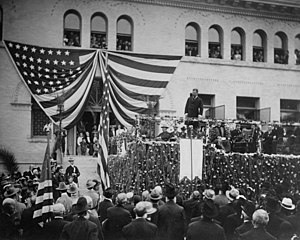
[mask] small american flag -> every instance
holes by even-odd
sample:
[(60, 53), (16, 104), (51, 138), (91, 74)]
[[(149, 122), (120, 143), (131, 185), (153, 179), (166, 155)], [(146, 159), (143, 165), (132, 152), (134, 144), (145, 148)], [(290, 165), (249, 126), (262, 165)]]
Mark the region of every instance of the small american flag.
[(62, 117), (62, 126), (65, 127), (75, 122), (80, 114), (86, 101), (93, 79), (96, 67), (97, 58), (96, 57), (96, 50), (72, 49), (47, 48), (9, 41), (5, 41), (6, 47), (23, 81), (36, 101), (45, 112), (50, 119), (58, 123), (60, 116), (57, 111), (57, 104), (64, 100), (65, 110)]

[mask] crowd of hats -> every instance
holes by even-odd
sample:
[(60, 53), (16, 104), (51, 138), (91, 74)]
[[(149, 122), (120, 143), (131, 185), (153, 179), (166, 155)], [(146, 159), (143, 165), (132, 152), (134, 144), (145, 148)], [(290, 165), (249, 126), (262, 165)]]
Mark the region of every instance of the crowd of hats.
[(124, 191), (133, 190), (140, 193), (151, 188), (156, 185), (163, 185), (165, 181), (170, 181), (176, 183), (180, 188), (182, 194), (188, 196), (195, 190), (209, 186), (216, 186), (224, 183), (245, 189), (250, 188), (257, 192), (262, 184), (278, 185), (283, 184), (287, 185), (291, 190), (291, 194), (297, 194), (300, 190), (300, 157), (291, 155), (278, 155), (225, 153), (211, 149), (206, 149), (204, 156), (204, 164), (203, 179), (201, 180), (197, 177), (193, 179), (184, 178), (179, 180), (179, 167), (180, 161), (179, 148), (179, 144), (171, 143), (154, 142), (150, 143), (137, 142), (134, 144), (130, 145), (126, 155), (122, 157), (120, 156), (110, 156), (108, 162), (108, 166), (112, 184), (116, 189)]

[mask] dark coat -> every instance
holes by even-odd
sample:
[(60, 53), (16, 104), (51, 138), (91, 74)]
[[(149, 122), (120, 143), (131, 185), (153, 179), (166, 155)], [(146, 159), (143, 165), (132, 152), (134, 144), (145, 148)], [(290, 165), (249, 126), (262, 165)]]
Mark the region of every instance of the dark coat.
[(42, 239), (49, 240), (59, 240), (59, 238), (65, 225), (69, 223), (61, 218), (55, 218), (50, 222), (45, 223), (43, 232), (44, 238)]
[(269, 233), (263, 228), (253, 228), (253, 229), (243, 234), (241, 234), (239, 239), (242, 240), (275, 240), (277, 239)]
[(103, 200), (103, 201), (99, 203), (98, 212), (98, 213), (100, 220), (101, 224), (106, 218), (107, 220), (107, 209), (114, 206), (114, 204), (110, 201), (106, 199)]
[(4, 213), (1, 213), (0, 216), (0, 239), (7, 240), (13, 240), (18, 239), (18, 232), (17, 227), (14, 221), (13, 216), (10, 216)]
[(294, 229), (296, 234), (299, 236), (300, 234), (300, 212), (297, 212), (296, 214), (288, 216), (286, 219), (287, 220), (291, 223)]
[(20, 226), (23, 230), (23, 239), (26, 240), (39, 240), (41, 237), (43, 233), (43, 229), (33, 219), (34, 206), (30, 208), (24, 209), (21, 216)]
[(135, 219), (136, 218), (134, 210), (134, 206), (129, 203), (125, 203), (127, 204), (124, 204), (124, 208), (128, 210), (130, 213), (132, 217), (132, 219)]
[(191, 223), (188, 227), (186, 240), (196, 240), (200, 239), (211, 240), (224, 240), (226, 239), (225, 235), (224, 230), (221, 226), (215, 223), (208, 219), (202, 219)]
[(197, 199), (191, 199), (184, 201), (183, 206), (184, 208), (187, 221), (187, 224), (189, 224), (192, 218), (197, 217), (201, 215), (201, 202)]
[(270, 213), (269, 216), (269, 221), (266, 227), (266, 231), (268, 232), (275, 237), (278, 238), (280, 234), (280, 227), (283, 222), (288, 222), (283, 219), (284, 218), (279, 217), (276, 213)]
[(243, 221), (243, 217), (242, 219), (240, 214), (235, 213), (228, 216), (227, 217), (223, 225), (227, 240), (229, 240), (234, 239), (234, 235), (235, 229), (241, 225), (242, 225)]
[(98, 240), (98, 232), (97, 225), (94, 223), (88, 220), (83, 217), (79, 217), (79, 218), (70, 223), (66, 224), (63, 229), (61, 236), (60, 235), (60, 240)]
[(189, 97), (186, 103), (185, 109), (185, 113), (189, 114), (188, 115), (188, 117), (194, 118), (195, 116), (197, 119), (198, 115), (202, 115), (203, 111), (203, 103), (201, 99), (202, 98), (196, 97), (195, 99), (192, 95), (191, 97)]
[(180, 205), (175, 204), (173, 200), (171, 200), (162, 206), (158, 208), (158, 218), (157, 222), (158, 230), (158, 235), (159, 239), (164, 240), (183, 240), (184, 238), (185, 233), (186, 229), (186, 220), (185, 213), (183, 207), (179, 206)]
[(77, 175), (73, 177), (74, 182), (77, 183), (78, 183), (78, 178), (80, 175), (79, 169), (74, 165), (72, 167), (71, 165), (67, 167), (65, 173), (66, 177), (71, 176), (72, 176), (73, 172), (74, 173)]
[(106, 226), (104, 230), (105, 239), (109, 239), (113, 240), (124, 239), (123, 233), (122, 231), (123, 227), (130, 223), (132, 219), (130, 212), (121, 205), (116, 205), (118, 206), (112, 207), (107, 209), (107, 219)]
[(247, 221), (245, 222), (240, 226), (235, 229), (235, 236), (238, 237), (242, 234), (247, 232), (251, 230), (252, 228), (253, 230), (253, 225), (251, 221)]
[(154, 240), (156, 237), (157, 230), (157, 226), (143, 218), (139, 218), (134, 220), (133, 221), (124, 227), (123, 226), (123, 231), (124, 235), (127, 240)]
[(225, 221), (228, 216), (235, 213), (235, 210), (233, 206), (233, 203), (228, 203), (228, 204), (221, 207), (220, 207), (219, 211), (219, 215), (216, 219), (220, 222), (221, 222), (221, 225), (224, 226)]

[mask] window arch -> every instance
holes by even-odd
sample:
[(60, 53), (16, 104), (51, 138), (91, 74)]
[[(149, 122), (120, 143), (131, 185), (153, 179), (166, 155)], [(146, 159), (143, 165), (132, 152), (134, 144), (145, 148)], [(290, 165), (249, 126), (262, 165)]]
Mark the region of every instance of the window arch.
[(266, 34), (264, 31), (259, 29), (260, 30), (256, 30), (253, 35), (253, 62), (266, 62), (267, 55), (266, 54), (267, 45), (266, 38), (267, 40)]
[(209, 29), (208, 33), (209, 43), (209, 57), (212, 58), (224, 58), (222, 57), (223, 55), (223, 32), (222, 28), (218, 25), (212, 25)]
[(4, 40), (3, 39), (3, 10), (1, 5), (0, 7), (0, 41)]
[(132, 19), (128, 16), (122, 16), (118, 18), (117, 23), (117, 46), (116, 44), (117, 50), (119, 50), (132, 51), (133, 47), (133, 23)]
[(91, 40), (90, 46), (91, 48), (95, 48), (106, 49), (107, 47), (107, 18), (104, 14), (100, 13), (96, 13), (92, 15), (91, 20), (91, 37), (90, 42)]
[(198, 24), (194, 23), (190, 23), (186, 25), (185, 32), (185, 55), (188, 56), (200, 56), (200, 43), (199, 45), (200, 28)]
[(236, 27), (238, 28), (234, 28), (231, 32), (231, 59), (234, 60), (245, 60), (244, 57), (245, 56), (244, 52), (245, 40), (245, 34), (244, 29)]
[(284, 64), (288, 64), (289, 53), (288, 50), (288, 42), (287, 35), (283, 32), (277, 32), (274, 37), (274, 63)]
[(296, 58), (295, 63), (296, 65), (300, 65), (300, 33), (296, 35), (295, 40), (295, 52), (294, 50), (295, 58)]
[(81, 17), (79, 13), (75, 10), (68, 10), (64, 15), (64, 36), (63, 40), (64, 46), (73, 46), (80, 47), (81, 45)]

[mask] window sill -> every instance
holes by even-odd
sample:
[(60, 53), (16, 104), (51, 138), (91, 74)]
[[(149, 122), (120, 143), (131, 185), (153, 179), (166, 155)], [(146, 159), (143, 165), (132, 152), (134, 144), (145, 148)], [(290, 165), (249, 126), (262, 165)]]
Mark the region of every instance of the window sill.
[(34, 136), (30, 138), (28, 138), (28, 142), (31, 143), (47, 143), (47, 136)]

